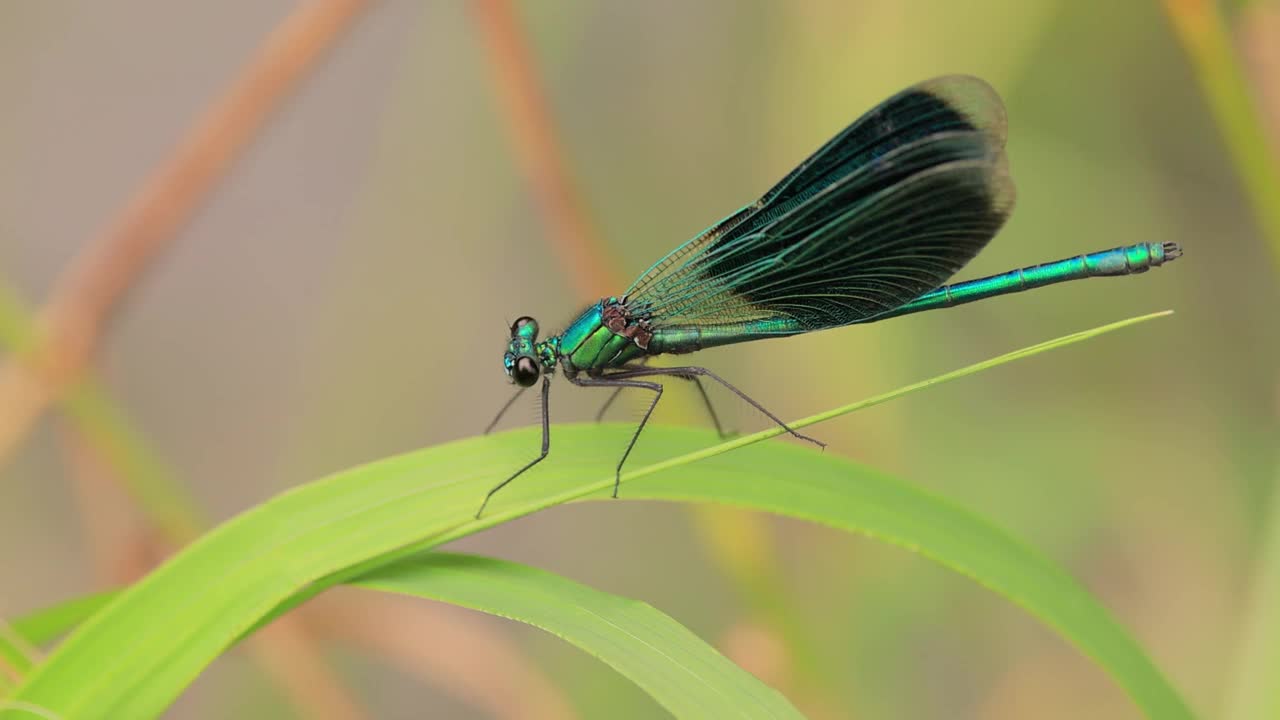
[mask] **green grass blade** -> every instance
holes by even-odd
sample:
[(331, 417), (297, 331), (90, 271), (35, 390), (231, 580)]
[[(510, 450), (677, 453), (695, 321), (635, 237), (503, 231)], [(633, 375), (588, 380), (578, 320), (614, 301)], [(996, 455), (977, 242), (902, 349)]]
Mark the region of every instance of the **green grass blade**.
[[(103, 606), (115, 596), (115, 591), (79, 597), (29, 614), (10, 623), (0, 620), (0, 698), (6, 697), (14, 685), (13, 681), (19, 679), (32, 668), (40, 656), (39, 647), (60, 635), (69, 631)], [(6, 709), (4, 703), (0, 701), (0, 717)]]
[[(626, 490), (627, 498), (693, 502), (719, 502), (798, 518), (863, 535), (919, 553), (1008, 598), (1051, 627), (1112, 675), (1151, 718), (1191, 718), (1190, 710), (1119, 623), (1090, 593), (1055, 563), (989, 523), (959, 507), (871, 469), (842, 467), (844, 463), (805, 463), (803, 472), (794, 472), (806, 450), (788, 445), (766, 454), (746, 450), (701, 467), (698, 482), (689, 482), (675, 474), (661, 474), (632, 484)], [(781, 484), (769, 478), (781, 475), (787, 478)]]
[[(481, 497), (496, 481), (527, 460), (538, 445), (536, 428), (462, 440), (359, 467), (287, 492), (227, 522), (176, 555), (79, 628), (17, 688), (13, 698), (75, 717), (146, 717), (158, 714), (219, 654), (263, 620), (304, 597), (417, 552), (566, 500), (608, 494), (617, 453), (631, 428), (625, 425), (555, 426), (552, 457), (497, 497), (492, 512), (479, 521), (471, 519)], [(965, 573), (1018, 602), (1085, 651), (1114, 677), (1152, 718), (1190, 718), (1190, 712), (1152, 664), (1099, 603), (1051, 563), (959, 508), (831, 453), (759, 441), (778, 433), (770, 431), (705, 448), (711, 432), (664, 427), (648, 431), (625, 478), (624, 497), (687, 498), (760, 508), (874, 536), (923, 553)], [(943, 376), (951, 379), (1151, 318), (1146, 316), (1046, 343)], [(883, 396), (798, 422), (800, 427), (888, 398)], [(908, 387), (894, 396), (936, 384), (937, 380)]]
[(23, 616), (12, 623), (11, 628), (29, 645), (40, 646), (50, 642), (70, 630), (106, 605), (119, 594), (118, 591), (105, 591), (74, 598)]
[(117, 594), (113, 591), (88, 595), (72, 599), (26, 615), (0, 628), (0, 662), (5, 662), (18, 671), (25, 672), (31, 668), (29, 650), (47, 643), (70, 630), (107, 604)]
[[(802, 717), (785, 698), (738, 667), (670, 617), (645, 603), (601, 592), (546, 571), (493, 558), (445, 553), (429, 553), (383, 567), (353, 583), (363, 588), (446, 602), (526, 623), (564, 639), (610, 665), (641, 687), (677, 717), (732, 717), (773, 718)], [(34, 646), (48, 642), (86, 619), (119, 593), (84, 596), (20, 618), (11, 626), (25, 645)], [(8, 648), (0, 641), (0, 653)], [(650, 638), (662, 638), (657, 645)]]
[(33, 646), (29, 643), (6, 622), (0, 619), (0, 697), (6, 696), (13, 686), (31, 667), (38, 658), (37, 654)]
[(799, 712), (780, 694), (737, 666), (676, 621), (645, 603), (605, 593), (537, 568), (485, 557), (439, 553), (432, 553), (383, 567), (354, 583), (362, 587), (447, 602), (537, 626), (575, 645), (613, 667), (642, 688), (676, 717), (801, 718)]

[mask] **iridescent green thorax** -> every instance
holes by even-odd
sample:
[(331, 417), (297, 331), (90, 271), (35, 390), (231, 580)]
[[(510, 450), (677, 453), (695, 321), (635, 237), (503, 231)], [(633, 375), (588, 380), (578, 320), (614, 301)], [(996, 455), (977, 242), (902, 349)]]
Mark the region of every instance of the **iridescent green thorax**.
[(541, 342), (514, 333), (507, 356), (529, 355), (537, 358), (545, 371), (550, 372), (559, 364), (567, 375), (573, 376), (580, 372), (595, 374), (605, 369), (619, 367), (644, 355), (654, 332), (647, 320), (630, 310), (623, 298), (612, 297), (603, 299), (587, 308), (559, 335), (552, 336)]
[(572, 356), (596, 331), (602, 327), (601, 320), (604, 301), (600, 301), (584, 310), (573, 322), (569, 324), (559, 336), (560, 344), (560, 356)]

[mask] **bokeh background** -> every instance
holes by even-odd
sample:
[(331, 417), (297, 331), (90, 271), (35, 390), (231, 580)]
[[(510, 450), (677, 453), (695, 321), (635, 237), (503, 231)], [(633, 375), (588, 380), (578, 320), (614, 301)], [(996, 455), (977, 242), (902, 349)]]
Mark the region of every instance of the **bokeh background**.
[[(591, 288), (629, 279), (670, 248), (756, 196), (850, 120), (897, 89), (934, 75), (964, 71), (987, 78), (1006, 99), (1019, 204), (1013, 219), (962, 279), (1136, 241), (1180, 241), (1187, 257), (1139, 278), (1077, 283), (887, 323), (705, 352), (703, 360), (784, 417), (801, 417), (1058, 335), (1169, 307), (1176, 315), (839, 419), (813, 429), (830, 448), (950, 498), (1009, 530), (1065, 566), (1109, 606), (1204, 717), (1227, 717), (1260, 667), (1248, 641), (1276, 618), (1256, 590), (1277, 572), (1263, 552), (1280, 527), (1274, 496), (1280, 428), (1280, 287), (1275, 260), (1167, 11), (1199, 3), (1038, 0), (804, 2), (518, 3), (515, 14), (597, 254), (609, 262), (594, 278), (580, 277), (530, 177), (478, 15), (463, 2), (376, 2), (349, 26), (115, 311), (93, 362), (136, 426), (209, 516), (222, 520), (278, 492), (339, 468), (480, 432), (510, 393), (499, 363), (509, 320), (530, 313), (550, 329), (574, 316)], [(656, 605), (783, 690), (815, 718), (1136, 718), (1137, 710), (1097, 666), (1004, 599), (913, 554), (818, 527), (727, 510), (619, 501), (558, 507), (470, 539), (460, 547), (529, 563)], [(295, 2), (67, 1), (0, 5), (0, 267), (5, 281), (34, 308), (50, 295), (60, 274), (110, 222)], [(417, 638), (441, 657), (405, 657), (327, 634), (316, 645), (367, 717), (657, 717), (662, 710), (608, 667), (537, 631), (443, 606), (412, 603), (398, 611), (457, 622), (508, 651), (513, 670), (465, 664), (475, 645), (466, 633)], [(0, 488), (0, 616), (10, 616), (103, 586), (137, 564), (138, 511), (89, 476), (106, 475), (53, 412), (5, 459)], [(308, 716), (248, 653), (222, 658), (170, 713), (177, 718)], [(1280, 9), (1255, 1), (1221, 8), (1266, 128), (1276, 129), (1280, 85)], [(554, 420), (587, 420), (603, 398), (558, 385)], [(687, 395), (661, 410), (660, 422), (706, 422)], [(715, 394), (731, 426), (756, 430), (766, 421)], [(507, 425), (534, 422), (533, 399), (517, 406)], [(525, 692), (526, 714), (491, 701)], [(613, 411), (616, 420), (639, 415), (634, 403)]]

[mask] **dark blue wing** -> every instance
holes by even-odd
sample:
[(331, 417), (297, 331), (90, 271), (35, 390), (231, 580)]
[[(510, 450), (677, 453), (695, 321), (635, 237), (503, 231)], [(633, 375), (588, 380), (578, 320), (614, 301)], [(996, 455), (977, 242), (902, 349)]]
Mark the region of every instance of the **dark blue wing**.
[(643, 275), (627, 293), (628, 304), (656, 325), (723, 324), (774, 318), (785, 321), (775, 327), (808, 330), (865, 321), (941, 285), (980, 250), (999, 229), (1013, 207), (1014, 191), (1004, 156), (1005, 115), (998, 96), (980, 79), (953, 75), (923, 83), (897, 94), (846, 128), (754, 203), (674, 251)]

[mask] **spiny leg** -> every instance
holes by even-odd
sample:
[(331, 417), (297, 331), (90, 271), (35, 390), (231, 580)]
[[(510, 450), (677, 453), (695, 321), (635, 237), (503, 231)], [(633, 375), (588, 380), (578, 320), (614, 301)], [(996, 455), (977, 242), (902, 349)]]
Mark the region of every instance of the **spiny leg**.
[(486, 495), (475, 517), (478, 520), (492, 497), (495, 493), (510, 483), (514, 479), (546, 458), (549, 452), (549, 389), (550, 377), (543, 378), (541, 397), (542, 443), (540, 455), (490, 490)]
[[(706, 390), (698, 377), (694, 376), (680, 376), (681, 379), (692, 381), (696, 386), (717, 432), (722, 440), (728, 438), (731, 433), (725, 431)], [(610, 395), (598, 412), (595, 418), (596, 422), (601, 422), (605, 413), (620, 394), (623, 388), (618, 386)], [(623, 369), (642, 369), (646, 364), (648, 358), (644, 358), (637, 365), (629, 366)]]
[(494, 418), (485, 429), (483, 434), (489, 434), (509, 409), (523, 394), (527, 389), (527, 387), (520, 387), (517, 391), (504, 405)]
[(696, 380), (698, 376), (705, 376), (719, 383), (769, 418), (789, 433), (797, 438), (813, 443), (822, 448), (826, 447), (825, 443), (791, 429), (787, 424), (763, 406), (730, 383), (706, 368), (692, 366), (663, 368), (659, 367), (649, 367), (620, 370), (609, 377), (620, 379), (659, 376), (673, 376)]
[[(623, 387), (618, 387), (612, 392), (608, 398), (600, 408), (595, 417), (595, 421), (598, 423), (602, 421), (604, 416), (607, 411), (620, 395), (622, 391)], [(649, 356), (645, 356), (633, 365), (629, 366), (637, 368), (646, 366), (650, 358)]]
[(621, 470), (662, 395), (663, 387), (660, 383), (632, 380), (617, 380), (612, 377), (594, 378), (587, 376), (582, 376), (575, 378), (571, 378), (570, 382), (580, 386), (589, 387), (611, 387), (619, 389), (629, 387), (633, 387), (645, 389), (655, 392), (655, 396), (639, 423), (618, 464), (615, 473), (615, 481), (612, 497), (617, 498), (619, 489)]

